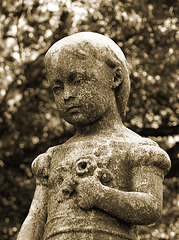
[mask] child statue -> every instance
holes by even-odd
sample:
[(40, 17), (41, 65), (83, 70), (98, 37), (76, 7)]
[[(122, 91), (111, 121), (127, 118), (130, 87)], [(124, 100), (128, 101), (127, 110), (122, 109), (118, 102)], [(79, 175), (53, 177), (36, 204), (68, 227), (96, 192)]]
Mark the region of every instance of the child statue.
[(137, 239), (137, 225), (154, 223), (159, 217), (162, 209), (163, 190), (162, 185), (164, 176), (170, 168), (170, 160), (167, 154), (152, 140), (142, 137), (125, 127), (122, 122), (125, 115), (130, 88), (130, 82), (126, 59), (120, 48), (109, 38), (97, 33), (81, 32), (64, 38), (55, 43), (48, 51), (45, 57), (47, 76), (53, 91), (56, 103), (60, 116), (76, 127), (76, 134), (62, 145), (49, 148), (46, 153), (42, 154), (35, 159), (32, 165), (32, 170), (36, 177), (36, 189), (29, 213), (23, 224), (17, 240), (36, 240), (40, 239), (47, 240), (68, 240), (72, 239), (95, 240), (119, 240), (128, 239), (133, 240)]

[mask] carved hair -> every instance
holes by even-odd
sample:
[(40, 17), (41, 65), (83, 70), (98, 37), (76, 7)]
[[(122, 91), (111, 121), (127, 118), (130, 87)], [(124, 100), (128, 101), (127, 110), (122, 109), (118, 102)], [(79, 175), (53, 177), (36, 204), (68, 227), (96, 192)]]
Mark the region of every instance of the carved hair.
[(45, 65), (48, 70), (48, 61), (54, 53), (58, 52), (60, 54), (64, 54), (62, 53), (70, 50), (79, 57), (83, 58), (92, 55), (99, 60), (106, 63), (111, 69), (118, 67), (122, 70), (122, 82), (120, 86), (115, 90), (115, 94), (116, 102), (118, 107), (118, 111), (123, 119), (126, 113), (126, 108), (129, 96), (130, 90), (130, 81), (128, 69), (128, 65), (125, 57), (122, 51), (118, 45), (114, 41), (107, 37), (103, 35), (97, 33), (89, 32), (81, 32), (64, 38), (58, 41), (54, 44), (52, 46), (48, 51), (45, 57)]

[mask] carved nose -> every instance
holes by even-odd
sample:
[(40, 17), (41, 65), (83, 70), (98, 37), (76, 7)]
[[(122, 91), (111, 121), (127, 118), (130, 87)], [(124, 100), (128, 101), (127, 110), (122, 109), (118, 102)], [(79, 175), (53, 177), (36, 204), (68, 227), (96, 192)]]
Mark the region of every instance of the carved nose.
[(64, 99), (65, 101), (72, 97), (72, 88), (71, 90), (70, 86), (64, 86)]

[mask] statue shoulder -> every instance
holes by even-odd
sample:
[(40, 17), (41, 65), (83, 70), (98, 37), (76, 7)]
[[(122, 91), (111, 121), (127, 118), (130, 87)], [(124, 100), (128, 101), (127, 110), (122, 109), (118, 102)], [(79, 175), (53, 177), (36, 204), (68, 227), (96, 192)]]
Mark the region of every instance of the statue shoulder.
[(46, 185), (47, 180), (48, 180), (50, 165), (53, 153), (55, 147), (50, 147), (45, 153), (41, 154), (37, 157), (35, 159), (32, 163), (32, 171), (36, 178), (44, 185)]
[(160, 148), (158, 144), (152, 140), (147, 138), (142, 138), (140, 141), (132, 144), (129, 151), (129, 156), (131, 160), (132, 165), (137, 167), (138, 166), (145, 166), (143, 165), (150, 166), (154, 166), (161, 170), (165, 176), (169, 170), (171, 166), (171, 162), (169, 157), (167, 153), (161, 148)]

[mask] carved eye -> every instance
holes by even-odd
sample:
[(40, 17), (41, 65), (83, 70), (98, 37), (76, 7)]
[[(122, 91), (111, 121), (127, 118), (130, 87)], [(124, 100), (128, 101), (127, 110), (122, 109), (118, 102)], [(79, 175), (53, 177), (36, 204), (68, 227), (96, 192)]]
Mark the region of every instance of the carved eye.
[(84, 81), (84, 77), (82, 76), (77, 76), (77, 78), (72, 82), (75, 84), (79, 84), (83, 82)]
[(63, 89), (59, 87), (55, 87), (54, 86), (53, 91), (56, 93), (61, 90), (63, 90)]
[(82, 79), (78, 79), (74, 81), (74, 84), (78, 84), (82, 83), (83, 80)]
[(76, 74), (76, 76), (74, 78), (73, 83), (79, 85), (77, 84), (81, 84), (87, 79), (86, 74), (82, 73), (80, 73)]
[(62, 82), (58, 80), (57, 82), (56, 80), (56, 84), (53, 88), (53, 90), (55, 93), (64, 89), (64, 85), (63, 82)]

